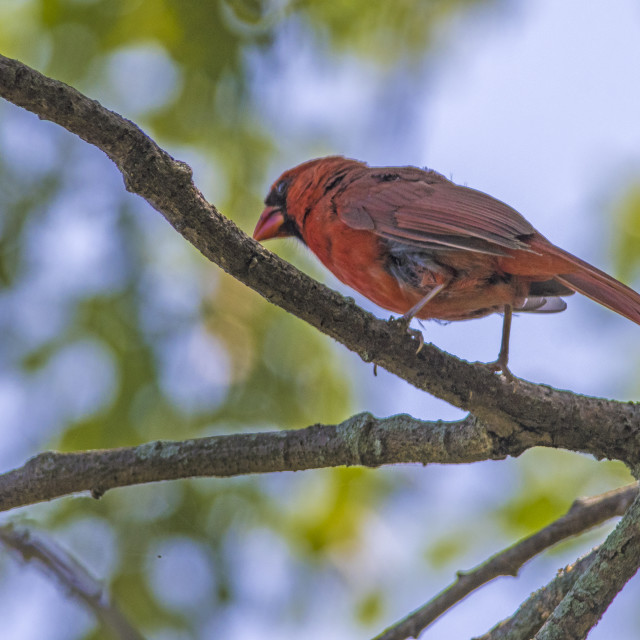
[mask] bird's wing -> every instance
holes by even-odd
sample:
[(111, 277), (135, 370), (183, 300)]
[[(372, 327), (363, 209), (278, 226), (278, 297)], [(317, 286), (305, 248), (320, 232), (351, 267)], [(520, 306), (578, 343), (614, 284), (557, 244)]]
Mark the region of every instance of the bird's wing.
[(455, 184), (436, 172), (410, 167), (394, 168), (371, 168), (336, 195), (337, 210), (343, 221), (352, 228), (369, 230), (386, 238), (423, 248), (439, 249), (454, 248), (504, 256), (506, 249), (530, 250), (524, 240), (537, 232), (519, 213), (504, 203), (482, 192)]

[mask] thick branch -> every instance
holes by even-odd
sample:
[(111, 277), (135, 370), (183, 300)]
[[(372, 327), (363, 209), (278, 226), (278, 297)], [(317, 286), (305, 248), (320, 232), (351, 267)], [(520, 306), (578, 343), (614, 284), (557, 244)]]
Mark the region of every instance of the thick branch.
[(634, 484), (592, 498), (577, 500), (566, 514), (540, 531), (497, 554), (468, 572), (460, 572), (456, 581), (429, 602), (378, 636), (375, 640), (403, 640), (407, 638), (416, 638), (424, 629), (455, 604), (489, 581), (500, 576), (516, 576), (520, 568), (533, 557), (561, 541), (581, 533), (615, 516), (624, 514), (638, 494), (638, 485)]
[(485, 427), (472, 416), (455, 423), (421, 422), (403, 414), (379, 420), (366, 412), (355, 416), (338, 425), (315, 425), (301, 430), (217, 436), (177, 442), (153, 442), (135, 447), (68, 453), (45, 452), (31, 459), (23, 466), (0, 476), (0, 511), (59, 497), (70, 493), (89, 490), (97, 498), (110, 488), (157, 481), (198, 476), (228, 477), (242, 474), (300, 470), (345, 465), (360, 465), (375, 467), (385, 464), (410, 463), (464, 463), (485, 459), (501, 459), (505, 454), (494, 450), (494, 444)]
[(539, 443), (541, 434), (548, 444), (634, 463), (640, 456), (640, 413), (635, 405), (585, 397), (523, 382), (514, 385), (480, 367), (469, 365), (429, 345), (417, 353), (414, 342), (393, 323), (381, 321), (297, 270), (250, 239), (206, 201), (192, 183), (190, 169), (167, 154), (132, 123), (64, 84), (48, 78), (17, 61), (0, 56), (0, 96), (62, 126), (105, 152), (122, 171), (127, 188), (145, 198), (189, 241), (209, 259), (275, 304), (304, 320), (357, 353), (366, 361), (372, 361), (414, 385), (458, 407), (472, 412), (508, 443), (519, 430), (523, 432), (518, 437), (526, 449), (526, 433), (531, 434), (531, 442)]
[(637, 571), (640, 564), (640, 497), (636, 497), (634, 501), (614, 530), (600, 547), (592, 564), (578, 579), (573, 587), (550, 616), (535, 637), (535, 640), (583, 640), (599, 620), (614, 598)]
[(594, 562), (597, 554), (597, 548), (572, 564), (562, 569), (551, 582), (534, 593), (522, 604), (513, 616), (501, 622), (484, 635), (473, 640), (530, 640), (540, 628), (579, 578)]

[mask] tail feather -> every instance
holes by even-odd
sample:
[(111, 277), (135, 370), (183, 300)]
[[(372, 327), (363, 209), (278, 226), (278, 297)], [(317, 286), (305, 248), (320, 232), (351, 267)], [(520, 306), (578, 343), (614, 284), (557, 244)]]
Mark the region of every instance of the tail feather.
[(640, 325), (640, 294), (597, 268), (556, 246), (540, 235), (536, 235), (529, 241), (530, 249), (535, 255), (521, 262), (529, 267), (533, 263), (539, 273), (548, 273), (553, 280), (577, 292), (582, 294), (634, 322)]
[(632, 289), (596, 268), (570, 254), (566, 254), (571, 263), (579, 268), (573, 272), (556, 276), (555, 280), (584, 295), (636, 323), (640, 325), (640, 295)]

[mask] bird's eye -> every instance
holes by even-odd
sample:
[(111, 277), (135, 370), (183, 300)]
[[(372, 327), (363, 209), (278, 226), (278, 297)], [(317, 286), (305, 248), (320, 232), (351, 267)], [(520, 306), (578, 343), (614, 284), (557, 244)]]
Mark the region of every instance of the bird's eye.
[(265, 201), (268, 206), (274, 206), (284, 208), (286, 204), (286, 197), (289, 185), (289, 181), (285, 179), (281, 179), (273, 185)]

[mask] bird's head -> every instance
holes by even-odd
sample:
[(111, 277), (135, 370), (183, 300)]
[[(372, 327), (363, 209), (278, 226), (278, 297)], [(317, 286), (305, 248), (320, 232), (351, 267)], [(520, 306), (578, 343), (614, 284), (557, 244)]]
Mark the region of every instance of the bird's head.
[(362, 167), (362, 163), (339, 156), (330, 156), (308, 161), (284, 172), (273, 184), (265, 200), (265, 207), (253, 232), (253, 238), (258, 241), (279, 237), (296, 237), (305, 242), (304, 229), (306, 218), (315, 211), (320, 200), (329, 192), (330, 188), (343, 179), (348, 170), (355, 166)]

